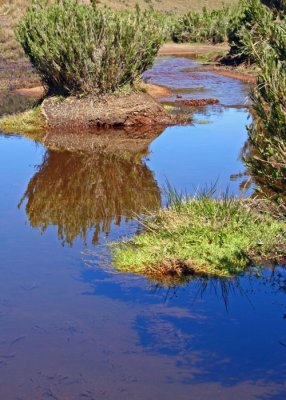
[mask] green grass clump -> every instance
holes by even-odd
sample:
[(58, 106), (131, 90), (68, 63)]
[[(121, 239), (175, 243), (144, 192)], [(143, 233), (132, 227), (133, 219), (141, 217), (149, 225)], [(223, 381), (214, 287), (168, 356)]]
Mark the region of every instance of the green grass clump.
[(151, 66), (165, 36), (165, 28), (159, 24), (160, 18), (153, 18), (153, 11), (140, 11), (138, 7), (134, 12), (124, 12), (118, 13), (106, 8), (99, 8), (94, 0), (89, 4), (84, 4), (77, 0), (60, 0), (50, 3), (44, 0), (34, 0), (17, 30), (17, 37), (26, 54), (41, 77), (43, 82), (52, 93), (71, 94), (100, 94), (111, 93), (127, 84), (131, 84), (137, 80), (145, 70)]
[(20, 133), (30, 138), (35, 139), (41, 137), (45, 127), (45, 123), (42, 116), (40, 105), (30, 110), (17, 114), (5, 116), (0, 119), (0, 130), (4, 133)]
[(156, 276), (172, 274), (177, 275), (188, 273), (228, 277), (243, 271), (252, 263), (259, 262), (260, 260), (279, 256), (281, 251), (285, 250), (286, 241), (285, 237), (286, 229), (285, 221), (276, 219), (265, 210), (262, 214), (251, 207), (251, 202), (228, 197), (214, 199), (209, 195), (180, 198), (173, 196), (172, 202), (166, 209), (162, 209), (154, 216), (143, 221), (145, 232), (137, 235), (131, 241), (116, 244), (114, 252), (114, 262), (118, 270)]
[(191, 11), (189, 12), (179, 19), (174, 28), (172, 40), (179, 43), (188, 42), (205, 42), (214, 44), (226, 42), (228, 37), (229, 32), (235, 22), (236, 13), (236, 9), (228, 7), (224, 7), (217, 10), (209, 10), (205, 8), (201, 11)]

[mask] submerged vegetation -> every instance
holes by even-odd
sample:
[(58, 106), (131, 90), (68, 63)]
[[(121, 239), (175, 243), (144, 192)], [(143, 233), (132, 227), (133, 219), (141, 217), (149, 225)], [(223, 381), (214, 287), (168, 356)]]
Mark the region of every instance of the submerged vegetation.
[(145, 232), (138, 235), (129, 241), (115, 245), (114, 256), (114, 263), (120, 271), (131, 271), (137, 273), (151, 275), (175, 275), (193, 274), (228, 277), (241, 272), (253, 263), (268, 259), (278, 258), (285, 248), (286, 242), (286, 224), (284, 220), (275, 219), (268, 211), (260, 212), (252, 207), (252, 201), (230, 198), (226, 196), (216, 199), (212, 198), (212, 192), (193, 197), (180, 197), (173, 191), (170, 195), (171, 201), (168, 207), (159, 211), (155, 216), (146, 219), (143, 223)]
[(164, 39), (164, 25), (158, 24), (159, 18), (153, 18), (153, 11), (140, 11), (138, 7), (136, 12), (128, 12), (116, 13), (109, 9), (98, 8), (95, 1), (89, 4), (83, 4), (76, 0), (61, 0), (54, 3), (48, 3), (44, 1), (34, 1), (17, 29), (17, 37), (29, 59), (41, 77), (43, 82), (52, 93), (75, 94), (97, 93), (102, 94), (113, 92), (127, 84), (132, 85), (147, 68), (151, 66)]

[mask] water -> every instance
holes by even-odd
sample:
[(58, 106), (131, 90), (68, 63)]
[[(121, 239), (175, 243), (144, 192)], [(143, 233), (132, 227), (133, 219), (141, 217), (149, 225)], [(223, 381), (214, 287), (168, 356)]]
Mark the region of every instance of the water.
[[(144, 77), (148, 82), (166, 86), (166, 87), (175, 89), (177, 93), (181, 95), (185, 98), (199, 99), (206, 98), (214, 98), (219, 100), (220, 104), (225, 106), (240, 107), (249, 103), (247, 86), (242, 84), (237, 80), (218, 75), (211, 72), (198, 72), (194, 70), (198, 65), (197, 61), (188, 58), (173, 56), (174, 57), (160, 57), (152, 70), (145, 72)], [(167, 100), (176, 100), (176, 96), (172, 96)]]
[[(239, 156), (246, 138), (247, 109), (234, 107), (198, 109), (194, 120), (208, 123), (195, 123), (190, 126), (168, 128), (131, 158), (113, 160), (96, 154), (90, 155), (54, 152), (19, 136), (0, 136), (0, 227), (0, 399), (54, 399), (167, 400), (175, 399), (221, 400), (246, 399), (284, 400), (286, 396), (285, 374), (286, 368), (286, 304), (285, 300), (286, 278), (285, 268), (270, 266), (259, 274), (248, 273), (230, 281), (195, 279), (180, 287), (163, 288), (139, 276), (116, 273), (112, 267), (107, 242), (134, 234), (138, 228), (133, 216), (147, 209), (156, 210), (164, 200), (162, 190), (167, 181), (180, 190), (194, 191), (197, 186), (209, 185), (217, 181), (218, 188), (240, 196), (243, 177), (233, 180), (234, 175), (243, 174), (245, 169)], [(229, 78), (229, 85), (237, 85), (244, 94), (245, 86)]]

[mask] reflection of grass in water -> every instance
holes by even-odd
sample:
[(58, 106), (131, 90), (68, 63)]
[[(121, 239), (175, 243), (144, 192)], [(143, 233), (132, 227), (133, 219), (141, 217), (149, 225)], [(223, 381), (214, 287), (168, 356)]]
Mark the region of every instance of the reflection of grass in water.
[[(231, 278), (218, 277), (198, 277), (190, 276), (182, 277), (181, 281), (172, 280), (166, 281), (157, 279), (157, 281), (154, 279), (151, 280), (151, 290), (155, 293), (164, 297), (166, 301), (172, 301), (172, 299), (180, 297), (180, 288), (183, 286), (188, 288), (188, 297), (192, 298), (192, 302), (213, 296), (219, 301), (222, 301), (226, 309), (229, 307), (231, 298), (239, 296), (247, 299), (251, 302), (251, 294), (261, 290), (261, 287), (265, 293), (269, 293), (273, 295), (280, 293), (286, 294), (286, 270), (285, 266), (268, 265), (267, 268), (258, 267), (248, 270), (245, 274)], [(282, 311), (286, 309), (286, 305), (281, 303)], [(282, 317), (285, 318), (285, 312)]]
[(285, 237), (286, 225), (284, 220), (275, 220), (268, 211), (260, 212), (253, 209), (250, 201), (245, 201), (225, 196), (215, 200), (209, 193), (194, 197), (180, 197), (174, 192), (170, 192), (171, 203), (168, 207), (159, 211), (150, 219), (144, 222), (145, 233), (137, 235), (129, 242), (117, 245), (114, 251), (114, 261), (119, 270), (152, 275), (167, 276), (165, 275), (181, 276), (187, 274), (193, 274), (229, 277), (241, 272), (251, 264), (261, 260), (280, 256), (285, 249), (286, 241)]
[(177, 94), (181, 94), (198, 93), (203, 92), (207, 90), (208, 89), (204, 87), (190, 88), (174, 88), (168, 87), (173, 93)]
[(193, 124), (209, 124), (212, 123), (208, 120), (204, 119), (195, 119), (191, 122), (193, 122)]
[[(189, 295), (194, 303), (198, 300), (202, 299), (206, 296), (212, 294), (220, 301), (222, 301), (227, 309), (229, 304), (229, 297), (233, 294), (247, 297), (247, 293), (242, 286), (240, 281), (240, 277), (229, 278), (221, 277), (212, 277), (192, 276), (188, 275), (179, 279), (168, 280), (168, 281), (152, 277), (151, 282), (151, 288), (155, 293), (163, 295), (166, 300), (172, 300), (173, 297), (179, 297), (179, 291), (182, 286), (187, 287)], [(254, 274), (248, 274), (250, 280), (254, 276)], [(256, 270), (255, 275), (256, 277)]]
[(161, 199), (160, 192), (151, 172), (141, 160), (136, 162), (96, 154), (84, 155), (78, 153), (60, 152), (54, 152), (48, 151), (43, 163), (30, 182), (24, 195), (19, 205), (20, 207), (27, 200), (26, 210), (31, 226), (39, 228), (44, 232), (51, 225), (57, 226), (59, 239), (71, 245), (74, 240), (78, 236), (85, 240), (89, 229), (94, 229), (93, 243), (97, 242), (101, 231), (107, 234), (109, 233), (113, 222), (119, 225), (123, 219), (128, 220), (146, 210), (154, 210), (160, 207)]

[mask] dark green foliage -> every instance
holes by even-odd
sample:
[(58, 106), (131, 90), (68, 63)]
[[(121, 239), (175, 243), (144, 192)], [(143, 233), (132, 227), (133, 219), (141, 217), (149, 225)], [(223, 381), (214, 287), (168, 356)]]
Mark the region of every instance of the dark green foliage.
[(255, 63), (258, 68), (259, 72), (256, 86), (251, 93), (254, 122), (248, 129), (249, 135), (249, 147), (244, 159), (260, 191), (285, 205), (286, 195), (286, 87), (286, 22), (285, 18), (286, 12), (286, 0), (277, 1), (265, 0), (242, 0), (240, 17), (237, 25), (230, 33), (229, 38), (231, 46), (230, 56), (238, 63), (247, 61)]
[[(252, 37), (257, 36), (254, 40), (259, 41), (259, 39), (263, 40), (262, 36), (266, 34), (265, 30), (263, 34), (263, 22), (268, 26), (279, 14), (281, 17), (281, 11), (286, 9), (286, 0), (241, 0), (236, 22), (232, 27), (228, 34), (228, 40), (230, 44), (230, 52), (229, 54), (233, 61), (237, 63), (248, 62), (255, 62), (255, 57), (245, 41), (245, 37), (250, 33)], [(257, 28), (259, 24), (262, 29), (257, 33)]]
[(228, 36), (228, 40), (230, 44), (230, 52), (229, 54), (233, 61), (237, 63), (241, 63), (246, 61), (253, 62), (252, 54), (247, 50), (249, 50), (245, 45), (244, 40), (244, 36), (245, 32), (252, 31), (254, 25), (257, 23), (259, 15), (258, 14), (258, 6), (261, 6), (260, 0), (249, 1), (247, 0), (242, 0), (240, 3), (240, 8), (238, 17), (236, 23), (229, 32)]
[(279, 11), (282, 11), (284, 8), (285, 10), (286, 2), (285, 0), (262, 0), (262, 3), (270, 7)]
[(286, 0), (277, 1), (265, 0), (242, 0), (241, 5), (241, 11), (238, 25), (230, 33), (229, 38), (231, 46), (230, 54), (236, 62), (249, 61), (255, 63), (259, 71), (257, 84), (251, 93), (254, 122), (248, 129), (250, 146), (245, 158), (247, 164), (259, 190), (265, 194), (284, 204), (286, 199), (286, 86), (286, 22), (285, 18), (286, 12)]
[(274, 12), (260, 4), (256, 0), (252, 0), (248, 2), (256, 6), (257, 23), (253, 27), (251, 31), (245, 31), (243, 37), (244, 46), (252, 56), (260, 71), (256, 88), (252, 92), (252, 96), (254, 116), (254, 122), (249, 128), (249, 136), (251, 144), (251, 150), (246, 159), (247, 164), (259, 187), (280, 201), (285, 202), (286, 184), (286, 44), (285, 37), (286, 27), (285, 14)]
[(235, 15), (235, 11), (227, 7), (221, 8), (223, 9), (209, 11), (205, 8), (200, 12), (191, 11), (180, 18), (175, 26), (173, 34), (173, 40), (176, 42), (208, 42), (214, 44), (221, 43), (227, 41), (228, 33), (234, 23)]
[(110, 93), (127, 84), (132, 84), (147, 68), (151, 66), (164, 37), (164, 29), (157, 18), (153, 18), (153, 13), (149, 11), (142, 12), (138, 9), (134, 12), (116, 13), (106, 8), (97, 8), (94, 2), (90, 4), (81, 4), (76, 0), (58, 0), (52, 4), (42, 0), (35, 0), (17, 29), (17, 36), (26, 54), (51, 92), (68, 94), (83, 93), (95, 93), (99, 94)]

